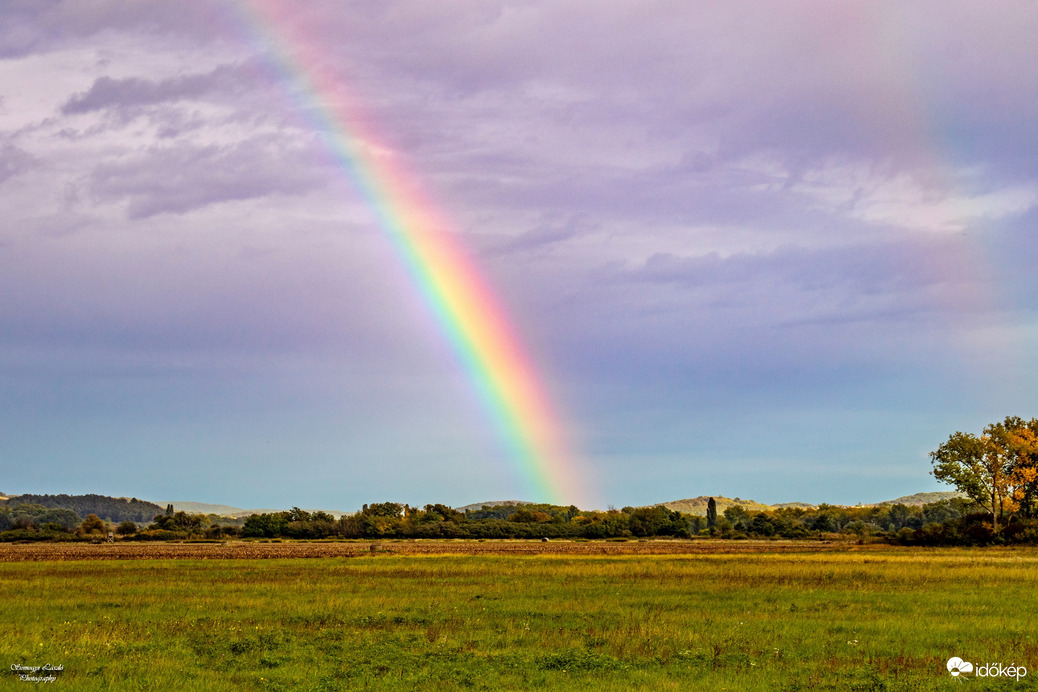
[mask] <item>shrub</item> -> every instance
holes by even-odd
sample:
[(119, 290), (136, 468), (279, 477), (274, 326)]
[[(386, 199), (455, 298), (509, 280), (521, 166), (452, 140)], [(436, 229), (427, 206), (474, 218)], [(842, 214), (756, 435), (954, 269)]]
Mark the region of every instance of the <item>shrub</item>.
[(272, 537), (281, 536), (288, 525), (288, 513), (284, 512), (269, 514), (258, 514), (250, 516), (246, 520), (241, 531), (242, 537)]
[(107, 524), (95, 514), (89, 514), (82, 522), (79, 527), (78, 531), (81, 535), (98, 534), (104, 534), (107, 530)]
[(149, 529), (147, 530), (138, 532), (131, 537), (135, 540), (175, 540), (183, 537), (175, 532), (163, 529)]

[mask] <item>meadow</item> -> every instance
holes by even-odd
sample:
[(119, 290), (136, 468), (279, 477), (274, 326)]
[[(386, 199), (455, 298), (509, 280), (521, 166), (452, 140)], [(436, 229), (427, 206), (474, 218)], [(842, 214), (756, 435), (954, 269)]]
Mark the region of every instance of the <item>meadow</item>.
[[(88, 545), (72, 556), (31, 555), (32, 546), (6, 546), (0, 553), (0, 657), (9, 689), (25, 688), (10, 666), (61, 666), (53, 686), (71, 689), (284, 690), (463, 690), (500, 689), (595, 690), (912, 690), (1038, 688), (1038, 644), (1034, 635), (1038, 551), (1031, 549), (927, 549), (872, 546), (752, 545), (694, 540), (655, 550), (652, 542), (612, 544), (609, 552), (595, 552), (603, 543), (569, 544), (528, 542), (435, 544), (351, 544), (354, 557), (278, 557), (292, 544), (268, 544), (265, 559), (235, 559), (202, 547), (173, 558), (91, 559)], [(1027, 666), (1024, 678), (951, 676), (944, 664), (953, 655), (971, 662)]]

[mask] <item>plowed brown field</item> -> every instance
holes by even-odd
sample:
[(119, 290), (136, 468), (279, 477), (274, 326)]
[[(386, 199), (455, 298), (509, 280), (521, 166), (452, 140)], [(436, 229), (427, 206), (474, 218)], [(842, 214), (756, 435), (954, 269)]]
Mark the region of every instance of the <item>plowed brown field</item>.
[(119, 542), (113, 544), (47, 543), (0, 544), (0, 562), (85, 560), (216, 559), (263, 559), (353, 557), (368, 555), (429, 555), (446, 554), (469, 555), (635, 555), (808, 552), (853, 551), (890, 548), (882, 545), (860, 545), (844, 542), (784, 541), (661, 540), (617, 542), (595, 542), (499, 540), (488, 541), (467, 540), (442, 541), (434, 540), (393, 541), (279, 542), (230, 541), (223, 543), (155, 542), (151, 543)]

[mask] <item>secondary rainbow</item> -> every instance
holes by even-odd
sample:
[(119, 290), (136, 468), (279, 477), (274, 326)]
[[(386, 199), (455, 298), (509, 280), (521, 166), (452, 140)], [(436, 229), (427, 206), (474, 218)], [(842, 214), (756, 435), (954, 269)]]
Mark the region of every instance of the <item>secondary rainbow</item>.
[(464, 369), (527, 492), (535, 499), (559, 503), (575, 503), (587, 500), (578, 483), (575, 458), (569, 451), (557, 416), (534, 366), (495, 296), (451, 232), (449, 222), (390, 148), (385, 146), (344, 85), (341, 76), (330, 72), (312, 41), (304, 40), (281, 6), (256, 0), (239, 5), (242, 22), (300, 105), (300, 111), (323, 136), (341, 168), (367, 200)]

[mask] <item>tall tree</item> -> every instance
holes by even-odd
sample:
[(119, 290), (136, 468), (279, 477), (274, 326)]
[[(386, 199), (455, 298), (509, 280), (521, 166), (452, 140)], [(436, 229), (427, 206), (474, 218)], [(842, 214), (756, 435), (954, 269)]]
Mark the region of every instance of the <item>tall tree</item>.
[(930, 454), (933, 466), (932, 475), (939, 480), (950, 483), (991, 514), (993, 530), (997, 533), (1007, 517), (1011, 518), (1034, 494), (1034, 487), (1038, 479), (1038, 418), (1025, 423), (1019, 417), (1007, 417), (1004, 422), (987, 425), (980, 436), (959, 432), (953, 433), (946, 442)]
[(707, 524), (708, 528), (712, 528), (716, 527), (717, 521), (717, 510), (716, 503), (713, 497), (710, 497), (707, 506)]

